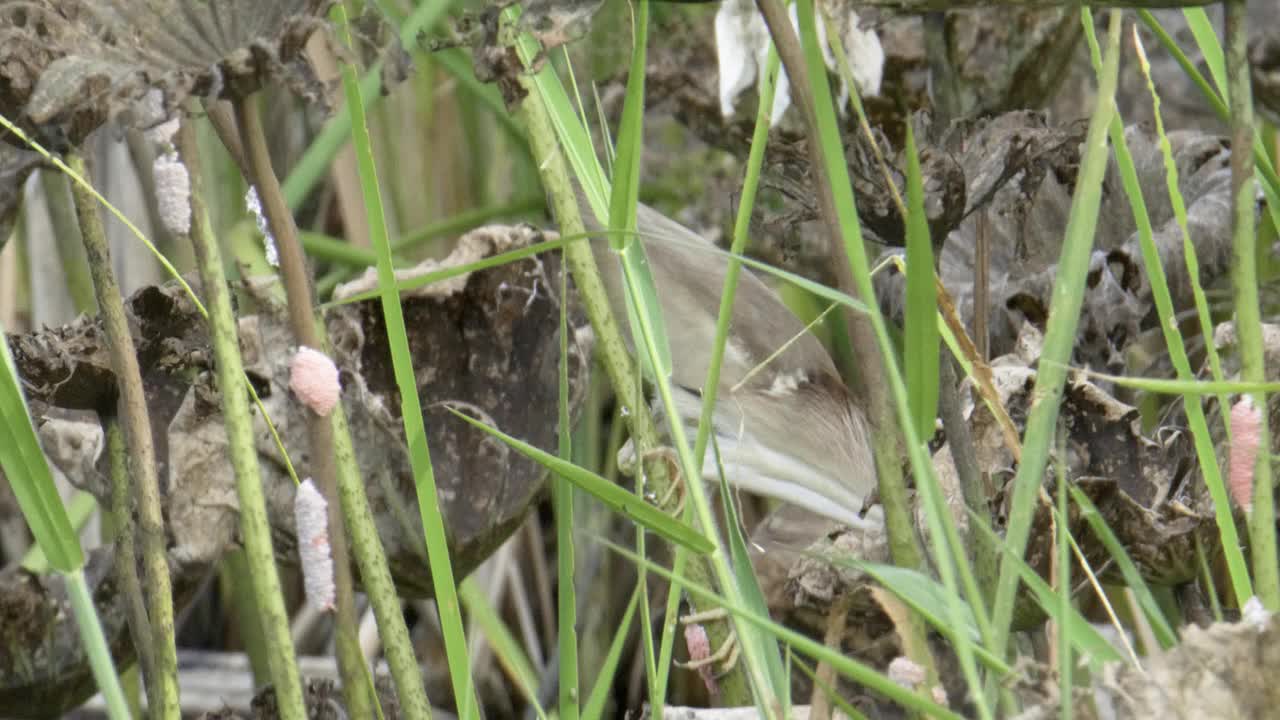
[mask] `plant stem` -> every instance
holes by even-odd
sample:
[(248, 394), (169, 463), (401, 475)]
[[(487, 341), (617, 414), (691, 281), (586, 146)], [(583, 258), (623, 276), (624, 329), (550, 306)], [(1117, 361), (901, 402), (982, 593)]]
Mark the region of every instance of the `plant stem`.
[[(1240, 350), (1242, 380), (1265, 382), (1264, 349), (1262, 339), (1257, 270), (1257, 237), (1255, 225), (1256, 192), (1253, 147), (1255, 134), (1253, 126), (1250, 69), (1247, 57), (1248, 32), (1246, 3), (1242, 0), (1226, 0), (1225, 5), (1225, 46), (1232, 134), (1231, 152), (1233, 225), (1233, 250), (1232, 275), (1236, 312), (1235, 321)], [(1254, 469), (1254, 501), (1249, 523), (1254, 573), (1254, 589), (1269, 610), (1280, 609), (1280, 576), (1277, 565), (1270, 436), (1266, 395), (1260, 392), (1253, 395), (1253, 401), (1260, 410), (1259, 442), (1261, 449)]]
[(430, 707), (396, 590), (359, 472), (344, 410), (340, 404), (333, 413), (338, 492), (342, 511), (350, 521), (351, 545), (361, 572), (362, 584), (372, 606), (383, 643), (385, 656), (392, 675), (403, 716), (415, 720), (431, 717)]
[(1000, 578), (997, 584), (991, 624), (996, 636), (988, 647), (994, 652), (1006, 652), (1019, 581), (1014, 565), (1025, 553), (1030, 537), (1034, 512), (1041, 489), (1062, 401), (1069, 362), (1076, 339), (1090, 254), (1093, 246), (1093, 229), (1097, 224), (1101, 182), (1105, 172), (1108, 128), (1115, 113), (1115, 96), (1119, 62), (1120, 12), (1110, 13), (1107, 48), (1098, 82), (1097, 100), (1082, 153), (1081, 166), (1063, 243), (1033, 396), (1024, 434), (1023, 454), (1013, 481), (1011, 507), (1006, 535), (1006, 544), (1009, 555), (1002, 560)]
[[(257, 190), (269, 227), (278, 247), (282, 280), (286, 295), (290, 327), (297, 344), (327, 352), (327, 345), (318, 327), (307, 265), (292, 216), (283, 199), (278, 178), (273, 169), (260, 117), (252, 97), (236, 100), (235, 111), (246, 166), (251, 170), (249, 180)], [(353, 586), (345, 521), (337, 498), (333, 420), (308, 411), (306, 415), (310, 449), (309, 464), (310, 476), (328, 502), (329, 535), (335, 570), (336, 602), (336, 628), (339, 668), (349, 704), (368, 682), (356, 634), (358, 626), (355, 612)]]
[(72, 572), (63, 574), (67, 594), (79, 631), (82, 645), (89, 660), (92, 672), (107, 709), (108, 717), (112, 720), (128, 720), (129, 710), (102, 627), (97, 616), (92, 596), (82, 568)]
[(75, 216), (65, 174), (52, 170), (40, 171), (40, 183), (47, 205), (57, 251), (65, 277), (65, 283), (77, 312), (91, 315), (98, 313), (90, 271), (86, 261), (82, 244), (79, 240), (80, 231), (74, 220)]
[(114, 548), (114, 561), (116, 577), (126, 599), (131, 636), (143, 675), (147, 679), (154, 677), (154, 663), (152, 647), (148, 639), (151, 632), (141, 581), (137, 572), (137, 536), (133, 513), (133, 492), (123, 432), (118, 419), (113, 416), (105, 419), (105, 435), (111, 485), (110, 512), (115, 529)]
[(191, 238), (207, 308), (231, 464), (236, 477), (240, 530), (255, 597), (260, 629), (264, 633), (271, 677), (282, 717), (303, 719), (306, 712), (289, 629), (289, 621), (276, 568), (247, 395), (243, 390), (244, 370), (239, 350), (237, 326), (224, 274), (220, 248), (209, 225), (204, 197), (198, 143), (193, 122), (188, 120), (182, 123), (178, 139), (182, 158), (191, 179)]
[[(112, 366), (116, 374), (119, 396), (117, 411), (124, 431), (131, 475), (134, 479), (138, 508), (138, 530), (144, 565), (154, 671), (148, 682), (149, 705), (156, 718), (179, 718), (180, 714), (173, 606), (157, 468), (148, 409), (135, 347), (131, 336), (121, 293), (112, 270), (109, 250), (96, 199), (76, 182), (73, 186), (73, 199), (95, 291)], [(67, 166), (81, 177), (89, 177), (83, 156), (73, 151), (66, 155)]]
[[(939, 407), (951, 455), (956, 468), (965, 505), (988, 525), (993, 525), (988, 494), (979, 468), (975, 447), (968, 423), (962, 414), (959, 381), (954, 358), (944, 356), (940, 365), (941, 377)], [(970, 527), (968, 539), (978, 586), (984, 590), (984, 599), (989, 603), (993, 598), (993, 592), (998, 575), (999, 551), (990, 545), (983, 535)]]

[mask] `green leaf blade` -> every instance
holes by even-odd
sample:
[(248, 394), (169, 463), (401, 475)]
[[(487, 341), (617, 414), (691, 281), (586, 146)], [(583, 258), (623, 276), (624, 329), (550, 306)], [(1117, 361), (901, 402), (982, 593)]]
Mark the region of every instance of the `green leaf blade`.
[(932, 437), (937, 413), (939, 386), (940, 338), (936, 319), (937, 313), (934, 277), (934, 256), (924, 204), (923, 182), (918, 153), (910, 123), (906, 123), (907, 181), (906, 268), (905, 362), (911, 414), (917, 433), (922, 438)]
[(591, 494), (611, 508), (665, 539), (700, 555), (710, 554), (715, 546), (711, 541), (684, 523), (668, 515), (629, 491), (598, 475), (472, 418), (450, 407), (452, 413), (469, 424), (499, 439), (523, 455), (533, 460), (579, 488)]
[(0, 466), (4, 471), (34, 538), (44, 553), (51, 567), (62, 573), (71, 573), (83, 567), (84, 557), (78, 538), (55, 486), (53, 478), (31, 421), (19, 383), (17, 370), (0, 327)]

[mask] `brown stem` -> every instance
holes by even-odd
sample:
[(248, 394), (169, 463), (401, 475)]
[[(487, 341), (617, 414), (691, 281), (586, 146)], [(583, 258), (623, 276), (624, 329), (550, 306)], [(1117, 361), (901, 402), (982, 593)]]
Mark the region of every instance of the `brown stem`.
[[(306, 259), (277, 177), (272, 166), (260, 117), (252, 97), (236, 101), (235, 108), (249, 178), (256, 189), (279, 252), (281, 274), (286, 295), (291, 330), (298, 344), (325, 352), (327, 344), (318, 329)], [(329, 531), (335, 570), (338, 657), (344, 688), (364, 688), (366, 676), (359, 648), (347, 532), (336, 485), (333, 426), (331, 419), (307, 412), (308, 435), (310, 444), (309, 466), (311, 477), (328, 502)]]
[(990, 247), (991, 225), (986, 207), (977, 211), (974, 264), (973, 319), (973, 337), (980, 359), (984, 362), (990, 360), (990, 335), (989, 326), (990, 304)]
[(214, 100), (204, 102), (205, 112), (212, 127), (233, 161), (246, 179), (252, 179), (252, 172), (247, 163), (244, 153), (244, 149), (236, 122), (236, 117), (229, 102), (225, 100)]
[[(819, 662), (815, 671), (815, 681), (810, 702), (810, 720), (829, 720), (832, 716), (829, 694), (837, 687), (838, 679), (836, 671), (832, 664), (824, 660)], [(842, 654), (842, 646), (852, 601), (852, 594), (846, 593), (835, 598), (828, 610), (823, 642), (827, 648)]]

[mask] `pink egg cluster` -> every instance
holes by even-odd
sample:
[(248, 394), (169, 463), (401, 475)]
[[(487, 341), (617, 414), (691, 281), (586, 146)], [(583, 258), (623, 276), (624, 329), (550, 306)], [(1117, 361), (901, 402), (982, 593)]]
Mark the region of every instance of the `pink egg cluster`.
[(328, 356), (317, 350), (303, 346), (293, 357), (290, 367), (290, 387), (298, 398), (313, 411), (323, 417), (329, 416), (339, 399), (341, 391), (338, 368)]
[(1254, 474), (1260, 443), (1261, 421), (1261, 413), (1249, 396), (1245, 394), (1231, 409), (1230, 417), (1232, 438), (1229, 450), (1228, 481), (1229, 491), (1233, 500), (1247, 512), (1251, 512), (1253, 498)]

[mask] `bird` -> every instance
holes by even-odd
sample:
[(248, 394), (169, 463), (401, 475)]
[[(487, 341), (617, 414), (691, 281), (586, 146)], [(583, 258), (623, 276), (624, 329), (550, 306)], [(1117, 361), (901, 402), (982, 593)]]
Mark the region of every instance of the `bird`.
[[(863, 504), (877, 484), (867, 417), (844, 383), (826, 349), (761, 278), (744, 268), (737, 288), (712, 419), (726, 480), (737, 488), (793, 504), (825, 517), (856, 527), (866, 527)], [(711, 243), (679, 223), (642, 203), (637, 206), (637, 238), (644, 244), (671, 350), (671, 379), (676, 414), (692, 437), (701, 416), (702, 392), (711, 359), (721, 295), (728, 270), (728, 257), (712, 251)], [(577, 200), (587, 232), (598, 236), (590, 244), (615, 317), (626, 318), (626, 294), (620, 256), (601, 236), (607, 224), (596, 217), (581, 190)], [(710, 446), (703, 462), (703, 479), (718, 483), (719, 470)]]

